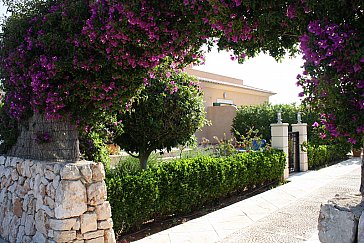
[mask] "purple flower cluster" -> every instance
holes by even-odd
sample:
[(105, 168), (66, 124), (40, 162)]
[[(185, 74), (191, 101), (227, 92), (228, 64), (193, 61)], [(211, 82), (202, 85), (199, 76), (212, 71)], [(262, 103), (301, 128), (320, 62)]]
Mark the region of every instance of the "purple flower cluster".
[(37, 141), (35, 142), (39, 144), (50, 143), (51, 141), (51, 135), (47, 132), (43, 132), (39, 131), (35, 133), (34, 140)]
[[(361, 60), (362, 58), (356, 55), (359, 38), (355, 32), (346, 24), (338, 25), (333, 23), (316, 20), (310, 22), (307, 29), (309, 31), (300, 37), (300, 47), (305, 61), (304, 66), (305, 70), (303, 74), (297, 76), (298, 81), (297, 84), (303, 87), (306, 100), (317, 105), (317, 108), (322, 111), (321, 122), (332, 137), (347, 137), (349, 142), (355, 143), (355, 137), (364, 132), (363, 127), (364, 119), (363, 115), (364, 105), (364, 85), (362, 73), (363, 62)], [(352, 133), (353, 129), (357, 134)]]

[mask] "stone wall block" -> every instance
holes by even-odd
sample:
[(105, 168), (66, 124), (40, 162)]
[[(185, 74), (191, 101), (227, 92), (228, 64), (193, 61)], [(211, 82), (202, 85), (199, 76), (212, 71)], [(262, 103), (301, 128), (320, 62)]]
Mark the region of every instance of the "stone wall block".
[(22, 224), (19, 228), (18, 232), (17, 233), (16, 242), (23, 242), (22, 240), (25, 234), (25, 226), (23, 225)]
[(73, 164), (67, 164), (61, 169), (60, 173), (61, 179), (66, 180), (79, 180), (81, 177), (81, 175), (79, 170), (77, 166)]
[(78, 230), (76, 231), (80, 230), (81, 226), (81, 223), (80, 218), (77, 218), (75, 223), (73, 227), (72, 226), (72, 230)]
[(114, 243), (116, 242), (114, 230), (111, 228), (112, 229), (105, 230), (104, 233), (104, 242), (107, 243)]
[(26, 216), (25, 227), (25, 234), (29, 236), (30, 236), (34, 235), (36, 231), (35, 224), (34, 215), (33, 215), (30, 214)]
[(34, 242), (41, 243), (46, 243), (46, 238), (42, 233), (38, 232), (36, 232), (36, 234), (32, 237), (32, 241)]
[(5, 164), (5, 160), (6, 160), (4, 156), (0, 156), (0, 165), (4, 165)]
[(33, 239), (29, 236), (24, 236), (23, 239), (23, 241), (21, 242), (26, 243), (30, 243), (32, 240)]
[(106, 185), (104, 181), (100, 181), (102, 182), (97, 182), (92, 184), (87, 187), (87, 196), (88, 204), (91, 205), (95, 205), (102, 204), (107, 198), (107, 190)]
[(24, 164), (24, 176), (30, 178), (32, 177), (31, 167), (33, 166), (33, 162), (30, 160), (25, 160), (23, 164)]
[(106, 201), (101, 204), (96, 206), (97, 221), (98, 220), (106, 220), (110, 218), (111, 218), (111, 207), (109, 202), (107, 201)]
[(8, 192), (9, 191), (12, 193), (14, 193), (16, 189), (17, 185), (16, 183), (12, 183), (8, 188)]
[(56, 189), (57, 189), (59, 185), (61, 177), (60, 179), (60, 175), (56, 175), (53, 181), (53, 184), (52, 184), (55, 190)]
[(99, 237), (99, 238), (87, 240), (83, 241), (86, 243), (104, 243), (104, 237)]
[(86, 165), (81, 165), (79, 168), (84, 180), (85, 180), (86, 183), (91, 183), (92, 181), (92, 175), (93, 177), (92, 170), (90, 164), (84, 164)]
[(82, 214), (80, 220), (81, 218), (81, 234), (85, 234), (84, 233), (97, 230), (97, 217), (96, 213), (90, 212), (86, 212), (88, 213)]
[(14, 215), (9, 226), (8, 225), (9, 229), (9, 241), (11, 242), (15, 242), (17, 237), (18, 230), (18, 228), (19, 230), (21, 219)]
[(49, 182), (45, 177), (41, 177), (41, 184), (44, 184), (42, 185), (46, 186), (50, 183)]
[(53, 201), (55, 199), (55, 195), (56, 191), (55, 188), (54, 188), (52, 183), (49, 183), (46, 187), (46, 196), (47, 194), (49, 198), (50, 197)]
[(17, 181), (19, 179), (19, 175), (16, 169), (15, 168), (11, 170), (11, 177), (13, 181)]
[(364, 210), (361, 214), (358, 225), (358, 243), (364, 243)]
[(83, 238), (86, 240), (95, 239), (95, 238), (104, 237), (104, 230), (96, 230), (98, 231), (88, 232), (83, 234)]
[(57, 243), (73, 241), (74, 240), (76, 240), (76, 231), (54, 231), (54, 235), (53, 240), (57, 242)]
[(98, 221), (97, 226), (98, 229), (103, 229), (103, 230), (112, 228), (113, 226), (113, 222), (111, 218), (109, 218), (109, 219), (101, 221)]
[(105, 178), (105, 172), (104, 167), (102, 163), (99, 163), (95, 164), (91, 164), (92, 174), (92, 180), (96, 182), (103, 181)]
[(11, 157), (6, 157), (5, 162), (5, 166), (8, 167), (11, 165)]
[(24, 163), (19, 163), (16, 165), (16, 169), (18, 173), (20, 176), (24, 176)]
[(14, 202), (13, 203), (13, 211), (14, 215), (15, 215), (20, 218), (22, 217), (23, 210), (22, 209), (23, 204), (23, 200), (22, 200), (19, 198), (15, 198)]
[(18, 162), (22, 160), (15, 157), (11, 157), (10, 160), (10, 166), (14, 168), (16, 168), (17, 163), (20, 163)]
[(26, 179), (26, 178), (22, 176), (19, 174), (18, 183), (17, 181), (18, 185), (22, 185), (20, 186), (24, 185), (24, 183)]
[(52, 181), (53, 180), (55, 176), (54, 172), (48, 169), (47, 169), (44, 174), (46, 179)]
[(57, 219), (61, 219), (80, 216), (87, 211), (87, 198), (86, 189), (84, 185), (79, 181), (62, 181), (56, 191), (55, 204), (55, 216)]
[[(318, 227), (319, 231), (319, 240), (324, 243), (335, 242), (354, 242), (356, 235), (357, 222), (355, 220), (353, 213), (346, 211), (341, 211), (336, 208), (332, 205), (328, 204), (325, 204), (321, 206), (319, 218), (319, 223)], [(337, 229), (341, 229), (340, 231)]]
[(45, 235), (47, 235), (47, 229), (46, 225), (48, 224), (48, 219), (46, 214), (45, 211), (41, 210), (38, 210), (35, 215), (35, 225), (37, 232), (39, 232)]
[(68, 219), (50, 219), (49, 221), (49, 225), (51, 229), (56, 230), (63, 231), (68, 230), (72, 230), (72, 229), (75, 225), (77, 221), (77, 218), (70, 218)]
[(30, 188), (28, 188), (24, 187), (19, 184), (18, 185), (17, 183), (16, 188), (15, 190), (18, 196), (23, 199), (28, 192)]
[(50, 197), (46, 196), (44, 199), (44, 204), (47, 205), (50, 209), (54, 209), (55, 204), (54, 199), (53, 199)]
[(34, 181), (34, 194), (37, 195), (39, 194), (39, 189), (41, 181), (41, 177), (40, 174), (36, 174)]

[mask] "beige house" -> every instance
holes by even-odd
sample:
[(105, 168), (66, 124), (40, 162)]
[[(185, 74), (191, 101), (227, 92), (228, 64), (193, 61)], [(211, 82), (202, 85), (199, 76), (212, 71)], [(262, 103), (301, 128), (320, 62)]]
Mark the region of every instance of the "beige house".
[(196, 77), (200, 81), (200, 85), (204, 93), (205, 108), (207, 119), (211, 121), (211, 126), (205, 126), (201, 131), (196, 133), (198, 141), (201, 142), (202, 138), (207, 138), (211, 143), (215, 143), (214, 135), (219, 138), (224, 138), (225, 135), (227, 139), (232, 137), (230, 130), (231, 130), (232, 121), (236, 113), (236, 108), (242, 105), (255, 105), (264, 103), (269, 101), (269, 97), (276, 93), (244, 85), (243, 80), (220, 75), (188, 68), (186, 72), (191, 75)]

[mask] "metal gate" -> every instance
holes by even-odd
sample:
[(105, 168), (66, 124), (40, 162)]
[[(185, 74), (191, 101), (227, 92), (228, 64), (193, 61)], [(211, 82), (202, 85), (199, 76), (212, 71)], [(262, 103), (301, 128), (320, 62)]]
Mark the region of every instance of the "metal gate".
[(290, 173), (295, 172), (299, 172), (300, 170), (300, 165), (299, 167), (300, 162), (300, 158), (299, 139), (299, 132), (289, 132), (288, 146), (289, 146), (288, 150), (289, 152), (288, 156), (289, 160), (289, 171)]

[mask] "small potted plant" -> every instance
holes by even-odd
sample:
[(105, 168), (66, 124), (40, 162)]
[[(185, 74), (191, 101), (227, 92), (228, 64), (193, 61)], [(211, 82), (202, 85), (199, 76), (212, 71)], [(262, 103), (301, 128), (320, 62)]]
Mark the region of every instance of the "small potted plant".
[(357, 139), (355, 145), (354, 143), (352, 147), (353, 157), (360, 157), (362, 153), (363, 147), (363, 135), (361, 138)]

